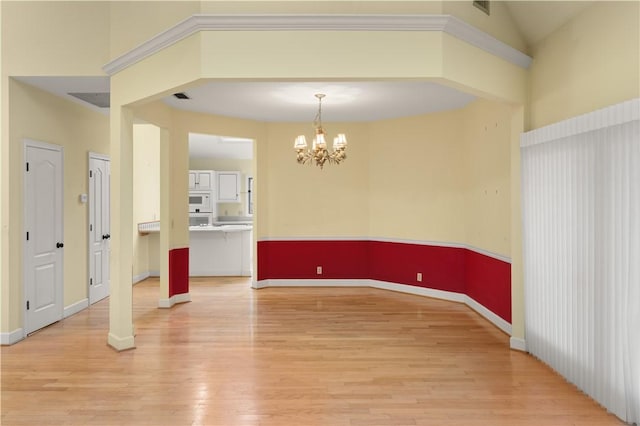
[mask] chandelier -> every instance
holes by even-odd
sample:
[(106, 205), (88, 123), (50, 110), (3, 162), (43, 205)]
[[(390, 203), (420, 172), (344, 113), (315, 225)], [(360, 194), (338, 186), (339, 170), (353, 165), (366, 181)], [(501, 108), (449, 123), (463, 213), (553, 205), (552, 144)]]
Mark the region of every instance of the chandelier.
[(312, 148), (308, 150), (308, 146), (304, 135), (297, 136), (294, 143), (294, 148), (297, 153), (297, 161), (299, 164), (314, 163), (322, 169), (326, 162), (337, 164), (346, 159), (346, 147), (347, 143), (345, 134), (338, 134), (334, 139), (332, 152), (327, 151), (327, 144), (325, 138), (325, 132), (322, 126), (322, 99), (327, 95), (323, 94), (314, 94), (318, 101), (318, 111), (313, 122), (315, 130), (315, 136), (312, 143)]

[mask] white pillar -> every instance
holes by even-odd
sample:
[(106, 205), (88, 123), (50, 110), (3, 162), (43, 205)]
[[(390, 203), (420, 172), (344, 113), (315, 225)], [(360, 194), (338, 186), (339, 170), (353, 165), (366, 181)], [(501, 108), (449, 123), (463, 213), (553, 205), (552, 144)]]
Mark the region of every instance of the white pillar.
[(131, 231), (133, 227), (133, 113), (129, 108), (118, 105), (110, 105), (111, 135), (111, 236), (110, 292), (109, 307), (109, 325), (108, 344), (118, 351), (135, 348), (132, 314), (132, 284), (133, 236)]

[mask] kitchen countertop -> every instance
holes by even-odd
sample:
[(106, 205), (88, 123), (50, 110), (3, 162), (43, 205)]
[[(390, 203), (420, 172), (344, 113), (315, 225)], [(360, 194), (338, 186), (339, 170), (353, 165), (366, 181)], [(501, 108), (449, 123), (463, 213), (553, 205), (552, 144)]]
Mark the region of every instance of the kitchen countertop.
[(249, 231), (253, 229), (252, 225), (244, 224), (235, 224), (237, 223), (229, 224), (230, 223), (219, 224), (219, 222), (213, 225), (199, 226), (190, 226), (189, 229), (190, 232), (236, 232)]
[[(214, 225), (198, 226), (189, 226), (189, 232), (234, 232), (251, 231), (253, 227), (251, 222), (214, 222)], [(138, 229), (141, 234), (156, 233), (160, 233), (160, 224), (158, 220), (153, 222), (150, 222), (138, 224)]]

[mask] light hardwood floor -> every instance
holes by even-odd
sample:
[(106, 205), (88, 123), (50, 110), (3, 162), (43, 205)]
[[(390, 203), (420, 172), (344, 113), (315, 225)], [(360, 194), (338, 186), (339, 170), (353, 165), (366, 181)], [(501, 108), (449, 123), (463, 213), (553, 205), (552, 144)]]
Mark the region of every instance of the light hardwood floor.
[(619, 425), (624, 424), (528, 354), (509, 350), (507, 336), (462, 304), (367, 288), (287, 288), (252, 290), (248, 279), (242, 278), (192, 279), (190, 290), (193, 302), (158, 310), (158, 279), (150, 279), (134, 287), (134, 314), (137, 349), (118, 354), (106, 345), (108, 326), (108, 301), (103, 301), (12, 346), (2, 348), (2, 425), (301, 425), (581, 425)]

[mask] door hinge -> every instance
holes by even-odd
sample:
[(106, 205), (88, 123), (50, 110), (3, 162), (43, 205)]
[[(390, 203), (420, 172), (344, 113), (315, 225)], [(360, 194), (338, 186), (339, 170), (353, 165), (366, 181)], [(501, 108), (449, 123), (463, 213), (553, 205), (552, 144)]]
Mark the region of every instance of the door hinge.
[(94, 230), (93, 229), (92, 224), (90, 224), (90, 231)]
[(30, 163), (26, 162), (26, 172), (29, 172), (29, 164)]
[(92, 170), (90, 170), (89, 172), (89, 176), (91, 179), (92, 175)]
[(28, 242), (29, 238), (29, 233), (27, 230), (26, 235), (26, 239)]
[(26, 309), (29, 310), (30, 308), (30, 304), (28, 300), (26, 303)]
[(93, 279), (91, 277), (90, 279), (90, 285), (94, 284), (93, 283)]

